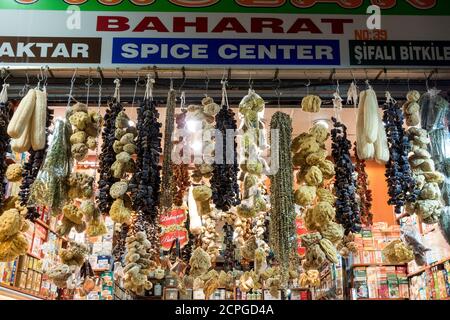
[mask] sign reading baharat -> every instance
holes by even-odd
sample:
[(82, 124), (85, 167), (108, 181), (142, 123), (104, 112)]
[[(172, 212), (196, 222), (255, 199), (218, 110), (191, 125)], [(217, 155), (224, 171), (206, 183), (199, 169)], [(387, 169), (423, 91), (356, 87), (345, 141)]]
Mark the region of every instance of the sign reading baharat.
[(67, 37), (63, 38), (35, 37), (0, 37), (0, 62), (21, 63), (19, 62), (28, 63), (101, 63), (101, 48), (102, 42), (101, 38), (73, 38)]

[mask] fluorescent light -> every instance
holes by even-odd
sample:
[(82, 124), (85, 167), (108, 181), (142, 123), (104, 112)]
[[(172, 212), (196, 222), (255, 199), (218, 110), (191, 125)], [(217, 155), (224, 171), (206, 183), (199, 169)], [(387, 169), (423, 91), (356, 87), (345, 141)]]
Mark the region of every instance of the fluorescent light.
[(128, 123), (130, 127), (131, 126), (134, 127), (135, 126), (135, 122), (134, 122), (131, 120), (130, 119)]

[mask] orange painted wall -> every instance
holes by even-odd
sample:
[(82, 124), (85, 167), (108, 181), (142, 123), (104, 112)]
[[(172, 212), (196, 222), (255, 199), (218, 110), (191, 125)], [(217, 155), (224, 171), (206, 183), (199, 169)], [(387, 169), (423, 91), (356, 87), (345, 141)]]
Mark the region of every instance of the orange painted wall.
[(366, 161), (366, 171), (368, 175), (369, 183), (369, 187), (372, 191), (373, 199), (372, 206), (372, 210), (374, 217), (374, 222), (385, 222), (391, 225), (396, 224), (394, 210), (393, 212), (393, 207), (387, 204), (388, 198), (388, 189), (384, 174), (385, 174), (385, 166), (379, 164), (374, 161)]

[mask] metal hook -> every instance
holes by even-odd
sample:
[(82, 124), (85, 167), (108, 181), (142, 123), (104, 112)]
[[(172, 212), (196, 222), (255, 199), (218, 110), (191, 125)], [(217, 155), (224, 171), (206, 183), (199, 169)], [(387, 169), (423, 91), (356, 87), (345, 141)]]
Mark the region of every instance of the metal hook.
[[(1, 73), (1, 78), (3, 79), (3, 83), (5, 83), (8, 78), (9, 78), (11, 74), (8, 72), (6, 68), (2, 68)], [(5, 75), (6, 73), (6, 77)]]
[(209, 84), (210, 81), (209, 76), (207, 71), (205, 71), (206, 75), (206, 79), (205, 81), (206, 87), (206, 91), (205, 95), (207, 98), (208, 94)]
[(181, 70), (182, 74), (182, 84), (181, 84), (179, 89), (178, 92), (181, 93), (181, 91), (183, 88), (185, 84), (186, 80), (186, 76), (185, 67), (183, 66)]
[(91, 71), (92, 71), (90, 67), (88, 73), (88, 77), (85, 81), (85, 86), (89, 88), (90, 87), (93, 85), (93, 80), (91, 76)]
[(71, 79), (71, 84), (73, 85), (75, 82), (76, 81), (77, 69), (75, 69), (73, 75)]
[(100, 80), (99, 85), (100, 86), (102, 86), (103, 82), (103, 74), (102, 70), (100, 66), (97, 67), (97, 72), (99, 75)]
[(248, 84), (250, 89), (252, 90), (253, 89), (253, 85), (254, 81), (253, 83), (252, 74), (250, 70), (249, 73), (249, 79)]
[(115, 72), (116, 71), (117, 78), (120, 79), (121, 82), (123, 79), (122, 75), (120, 73), (119, 75), (119, 70), (121, 69), (117, 68), (116, 68)]

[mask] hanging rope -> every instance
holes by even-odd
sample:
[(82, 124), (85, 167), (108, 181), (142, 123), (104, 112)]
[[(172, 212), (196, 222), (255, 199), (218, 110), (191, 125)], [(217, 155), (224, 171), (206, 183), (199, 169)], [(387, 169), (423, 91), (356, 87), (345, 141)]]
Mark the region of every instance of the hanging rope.
[(228, 107), (229, 107), (227, 92), (226, 88), (228, 81), (227, 79), (223, 79), (222, 81), (221, 79), (222, 89), (222, 103), (221, 101), (222, 106), (225, 105)]
[[(144, 96), (144, 100), (148, 99), (151, 101), (153, 101), (153, 88), (155, 81), (151, 76), (149, 73), (147, 76), (146, 88)], [(171, 82), (171, 90), (173, 90), (173, 86)]]
[(133, 96), (132, 103), (132, 107), (134, 107), (135, 100), (137, 91), (137, 87), (140, 80), (140, 76), (138, 75), (137, 79), (135, 80), (135, 84)]
[(186, 102), (185, 91), (182, 91), (180, 97), (180, 108), (182, 112), (187, 111), (186, 104)]
[(116, 78), (114, 81), (115, 87), (114, 97), (119, 104), (120, 102), (120, 87), (121, 83), (120, 79)]
[[(73, 75), (71, 80), (71, 84), (68, 97), (67, 108), (67, 110), (70, 106), (71, 101), (73, 97), (73, 90), (76, 79), (76, 74), (77, 72), (76, 69)], [(40, 82), (40, 81), (39, 81), (38, 86), (39, 88)]]
[(0, 94), (0, 103), (6, 103), (8, 101), (8, 97), (7, 90), (8, 89), (10, 85), (8, 83), (4, 83), (2, 87), (2, 90)]
[[(99, 150), (100, 146), (99, 142), (101, 129), (100, 122), (100, 118), (99, 116), (97, 123), (97, 135), (96, 140), (97, 144), (96, 151), (96, 168), (99, 164)], [(102, 95), (102, 79), (100, 79), (99, 86), (98, 97), (97, 112), (100, 116), (101, 103)]]

